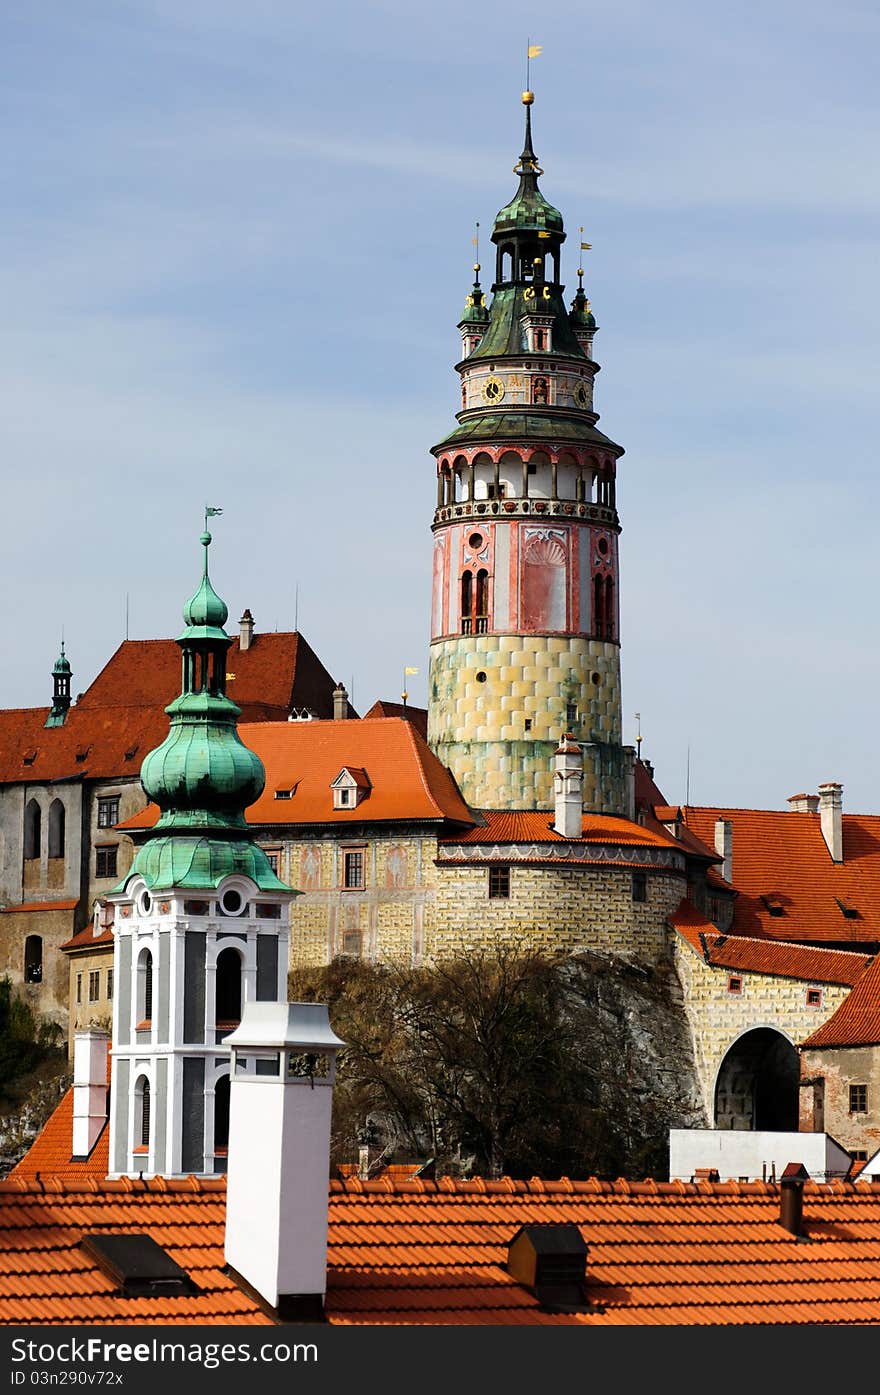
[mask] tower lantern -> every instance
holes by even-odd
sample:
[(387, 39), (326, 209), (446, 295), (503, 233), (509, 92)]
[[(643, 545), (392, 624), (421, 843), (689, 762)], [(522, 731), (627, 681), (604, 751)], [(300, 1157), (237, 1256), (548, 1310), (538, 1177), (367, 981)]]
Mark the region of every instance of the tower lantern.
[(592, 388), (599, 366), (591, 355), (595, 321), (581, 284), (569, 313), (562, 298), (561, 251), (566, 237), (562, 215), (542, 194), (531, 128), (532, 92), (526, 92), (525, 142), (517, 165), (518, 189), (496, 217), (492, 233), (497, 259), (490, 307), (479, 301), (480, 326), (462, 320), (461, 401), (456, 428), (432, 449), (437, 463), (428, 731), (430, 745), (455, 776), (468, 802), (478, 808), (554, 808), (554, 759), (560, 730), (571, 734), (584, 753), (583, 798), (586, 810), (625, 814), (628, 758), (622, 744), (618, 610), (618, 520), (615, 489), (617, 461), (624, 451), (598, 429)]

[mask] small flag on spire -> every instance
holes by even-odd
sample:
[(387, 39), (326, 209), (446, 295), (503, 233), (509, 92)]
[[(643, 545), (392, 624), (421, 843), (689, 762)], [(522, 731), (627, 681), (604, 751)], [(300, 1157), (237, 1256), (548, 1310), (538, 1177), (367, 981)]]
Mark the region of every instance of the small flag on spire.
[(220, 516), (223, 512), (222, 508), (206, 506), (205, 513), (206, 517)]
[(592, 250), (592, 244), (582, 241), (580, 244), (580, 248), (583, 250)]
[(405, 675), (415, 675), (419, 672), (418, 668), (414, 667), (405, 667), (404, 671)]
[(530, 60), (538, 56), (542, 53), (543, 45), (528, 45), (527, 55)]

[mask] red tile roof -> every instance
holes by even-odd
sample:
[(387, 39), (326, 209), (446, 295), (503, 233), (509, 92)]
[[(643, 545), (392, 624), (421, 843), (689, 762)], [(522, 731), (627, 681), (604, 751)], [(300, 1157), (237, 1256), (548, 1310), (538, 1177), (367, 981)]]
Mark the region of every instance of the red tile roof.
[(109, 1123), (105, 1124), (88, 1158), (76, 1161), (72, 1159), (73, 1102), (74, 1094), (72, 1086), (66, 1092), (26, 1154), (11, 1172), (10, 1177), (20, 1179), (50, 1178), (79, 1179), (90, 1177), (101, 1180), (106, 1178), (109, 1168)]
[[(732, 822), (732, 880), (739, 893), (734, 904), (734, 933), (780, 940), (856, 943), (880, 943), (880, 816), (843, 815), (843, 863), (833, 864), (822, 834), (819, 813), (700, 807), (689, 807), (685, 812), (688, 827), (705, 841), (712, 842), (715, 819), (722, 818)], [(857, 910), (858, 918), (846, 918), (838, 902)], [(783, 915), (772, 915), (764, 898), (781, 906)]]
[(94, 934), (93, 926), (90, 921), (86, 926), (69, 940), (61, 945), (60, 949), (67, 951), (85, 950), (94, 946), (101, 947), (112, 945), (114, 939), (112, 928), (104, 929), (98, 936)]
[(833, 1016), (801, 1044), (807, 1047), (842, 1047), (880, 1044), (880, 959), (875, 959)]
[(553, 813), (546, 811), (494, 811), (486, 810), (481, 812), (485, 822), (472, 828), (466, 834), (449, 834), (443, 842), (476, 844), (515, 843), (553, 843), (579, 841), (590, 843), (607, 843), (628, 846), (678, 847), (676, 841), (662, 831), (654, 831), (628, 820), (611, 816), (588, 814), (583, 815), (582, 836), (580, 840), (567, 840), (553, 829)]
[[(48, 780), (76, 776), (93, 778), (137, 777), (145, 755), (166, 737), (169, 721), (163, 709), (180, 690), (180, 650), (173, 640), (124, 641), (82, 697), (72, 706), (62, 727), (45, 728), (49, 707), (0, 710), (0, 783)], [(250, 648), (242, 653), (236, 638), (229, 650), (229, 695), (241, 706), (246, 721), (286, 720), (291, 708), (314, 710), (319, 717), (332, 717), (332, 693), (335, 683), (301, 635), (282, 632), (256, 635)]]
[(689, 902), (683, 902), (669, 920), (669, 924), (680, 933), (701, 957), (708, 955), (708, 962), (713, 966), (817, 982), (851, 986), (857, 983), (873, 961), (873, 956), (860, 953), (798, 945), (724, 934)]
[[(533, 1181), (351, 1181), (330, 1184), (327, 1313), (331, 1324), (538, 1325), (546, 1326), (839, 1324), (880, 1322), (880, 1186), (867, 1182), (805, 1183), (804, 1215), (809, 1244), (800, 1243), (778, 1224), (779, 1194), (775, 1184)], [(270, 1321), (224, 1271), (225, 1180), (221, 1179), (32, 1181), (16, 1178), (0, 1183), (0, 1321), (6, 1325), (144, 1323), (265, 1323)], [(505, 1271), (508, 1243), (522, 1223), (566, 1222), (577, 1226), (587, 1246), (587, 1312), (550, 1314)], [(84, 1234), (105, 1230), (150, 1234), (199, 1285), (198, 1295), (123, 1299), (79, 1243)]]
[[(243, 724), (238, 727), (242, 741), (260, 756), (266, 769), (266, 786), (262, 797), (245, 812), (250, 825), (354, 824), (384, 821), (450, 821), (470, 824), (473, 818), (451, 777), (410, 722), (392, 717), (343, 721)], [(331, 784), (345, 767), (365, 770), (372, 788), (356, 807), (334, 810)], [(157, 807), (151, 805), (119, 826), (127, 830), (151, 827), (158, 817)], [(295, 791), (290, 799), (275, 799), (277, 789)]]
[[(248, 649), (242, 651), (237, 636), (229, 646), (227, 663), (229, 696), (241, 707), (244, 721), (286, 720), (291, 708), (310, 709), (320, 718), (333, 717), (332, 694), (336, 684), (303, 637), (297, 632), (256, 632)], [(85, 710), (111, 706), (163, 708), (180, 691), (181, 651), (173, 639), (124, 641), (76, 705)]]
[(422, 737), (427, 741), (427, 726), (428, 714), (427, 709), (378, 699), (365, 714), (365, 718), (390, 717), (401, 717), (411, 722), (419, 732)]
[(0, 913), (22, 913), (70, 910), (75, 909), (79, 903), (76, 898), (53, 901), (37, 901), (4, 906), (0, 909)]

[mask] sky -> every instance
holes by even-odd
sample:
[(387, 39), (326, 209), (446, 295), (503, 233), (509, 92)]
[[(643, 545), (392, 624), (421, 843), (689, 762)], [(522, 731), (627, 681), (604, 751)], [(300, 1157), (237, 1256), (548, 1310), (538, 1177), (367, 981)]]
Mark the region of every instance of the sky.
[(426, 703), (434, 465), (428, 449), (451, 429), (458, 402), (458, 321), (471, 278), (473, 221), (481, 221), (485, 266), (493, 216), (515, 191), (526, 43), (543, 45), (532, 69), (534, 140), (547, 197), (565, 214), (564, 280), (574, 293), (579, 224), (592, 244), (585, 283), (596, 314), (600, 427), (627, 450), (619, 466), (624, 740), (637, 734), (669, 801), (773, 808), (828, 779), (843, 781), (845, 811), (880, 812), (876, 771), (878, 499), (876, 452), (880, 351), (876, 57), (880, 15), (875, 3), (772, 0), (722, 7), (693, 0), (482, 4), (249, 0), (48, 0), (0, 14), (0, 303), (0, 422), (4, 544), (0, 552), (0, 622), (7, 637), (0, 706), (46, 704), (62, 630), (78, 693), (88, 686), (124, 636), (145, 638), (179, 633), (181, 606), (198, 581), (203, 506), (217, 506), (211, 574), (235, 621), (247, 605), (261, 630), (298, 628), (363, 713), (377, 697), (398, 701), (407, 665), (410, 702)]

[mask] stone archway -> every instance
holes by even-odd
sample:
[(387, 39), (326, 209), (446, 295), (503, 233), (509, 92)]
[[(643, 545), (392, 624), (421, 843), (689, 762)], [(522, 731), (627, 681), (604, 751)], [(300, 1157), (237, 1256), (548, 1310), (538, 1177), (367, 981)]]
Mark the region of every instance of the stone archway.
[(726, 1053), (717, 1076), (714, 1099), (715, 1128), (796, 1132), (798, 1125), (799, 1077), (800, 1072), (798, 1051), (786, 1036), (771, 1027), (758, 1027), (746, 1032), (736, 1040)]

